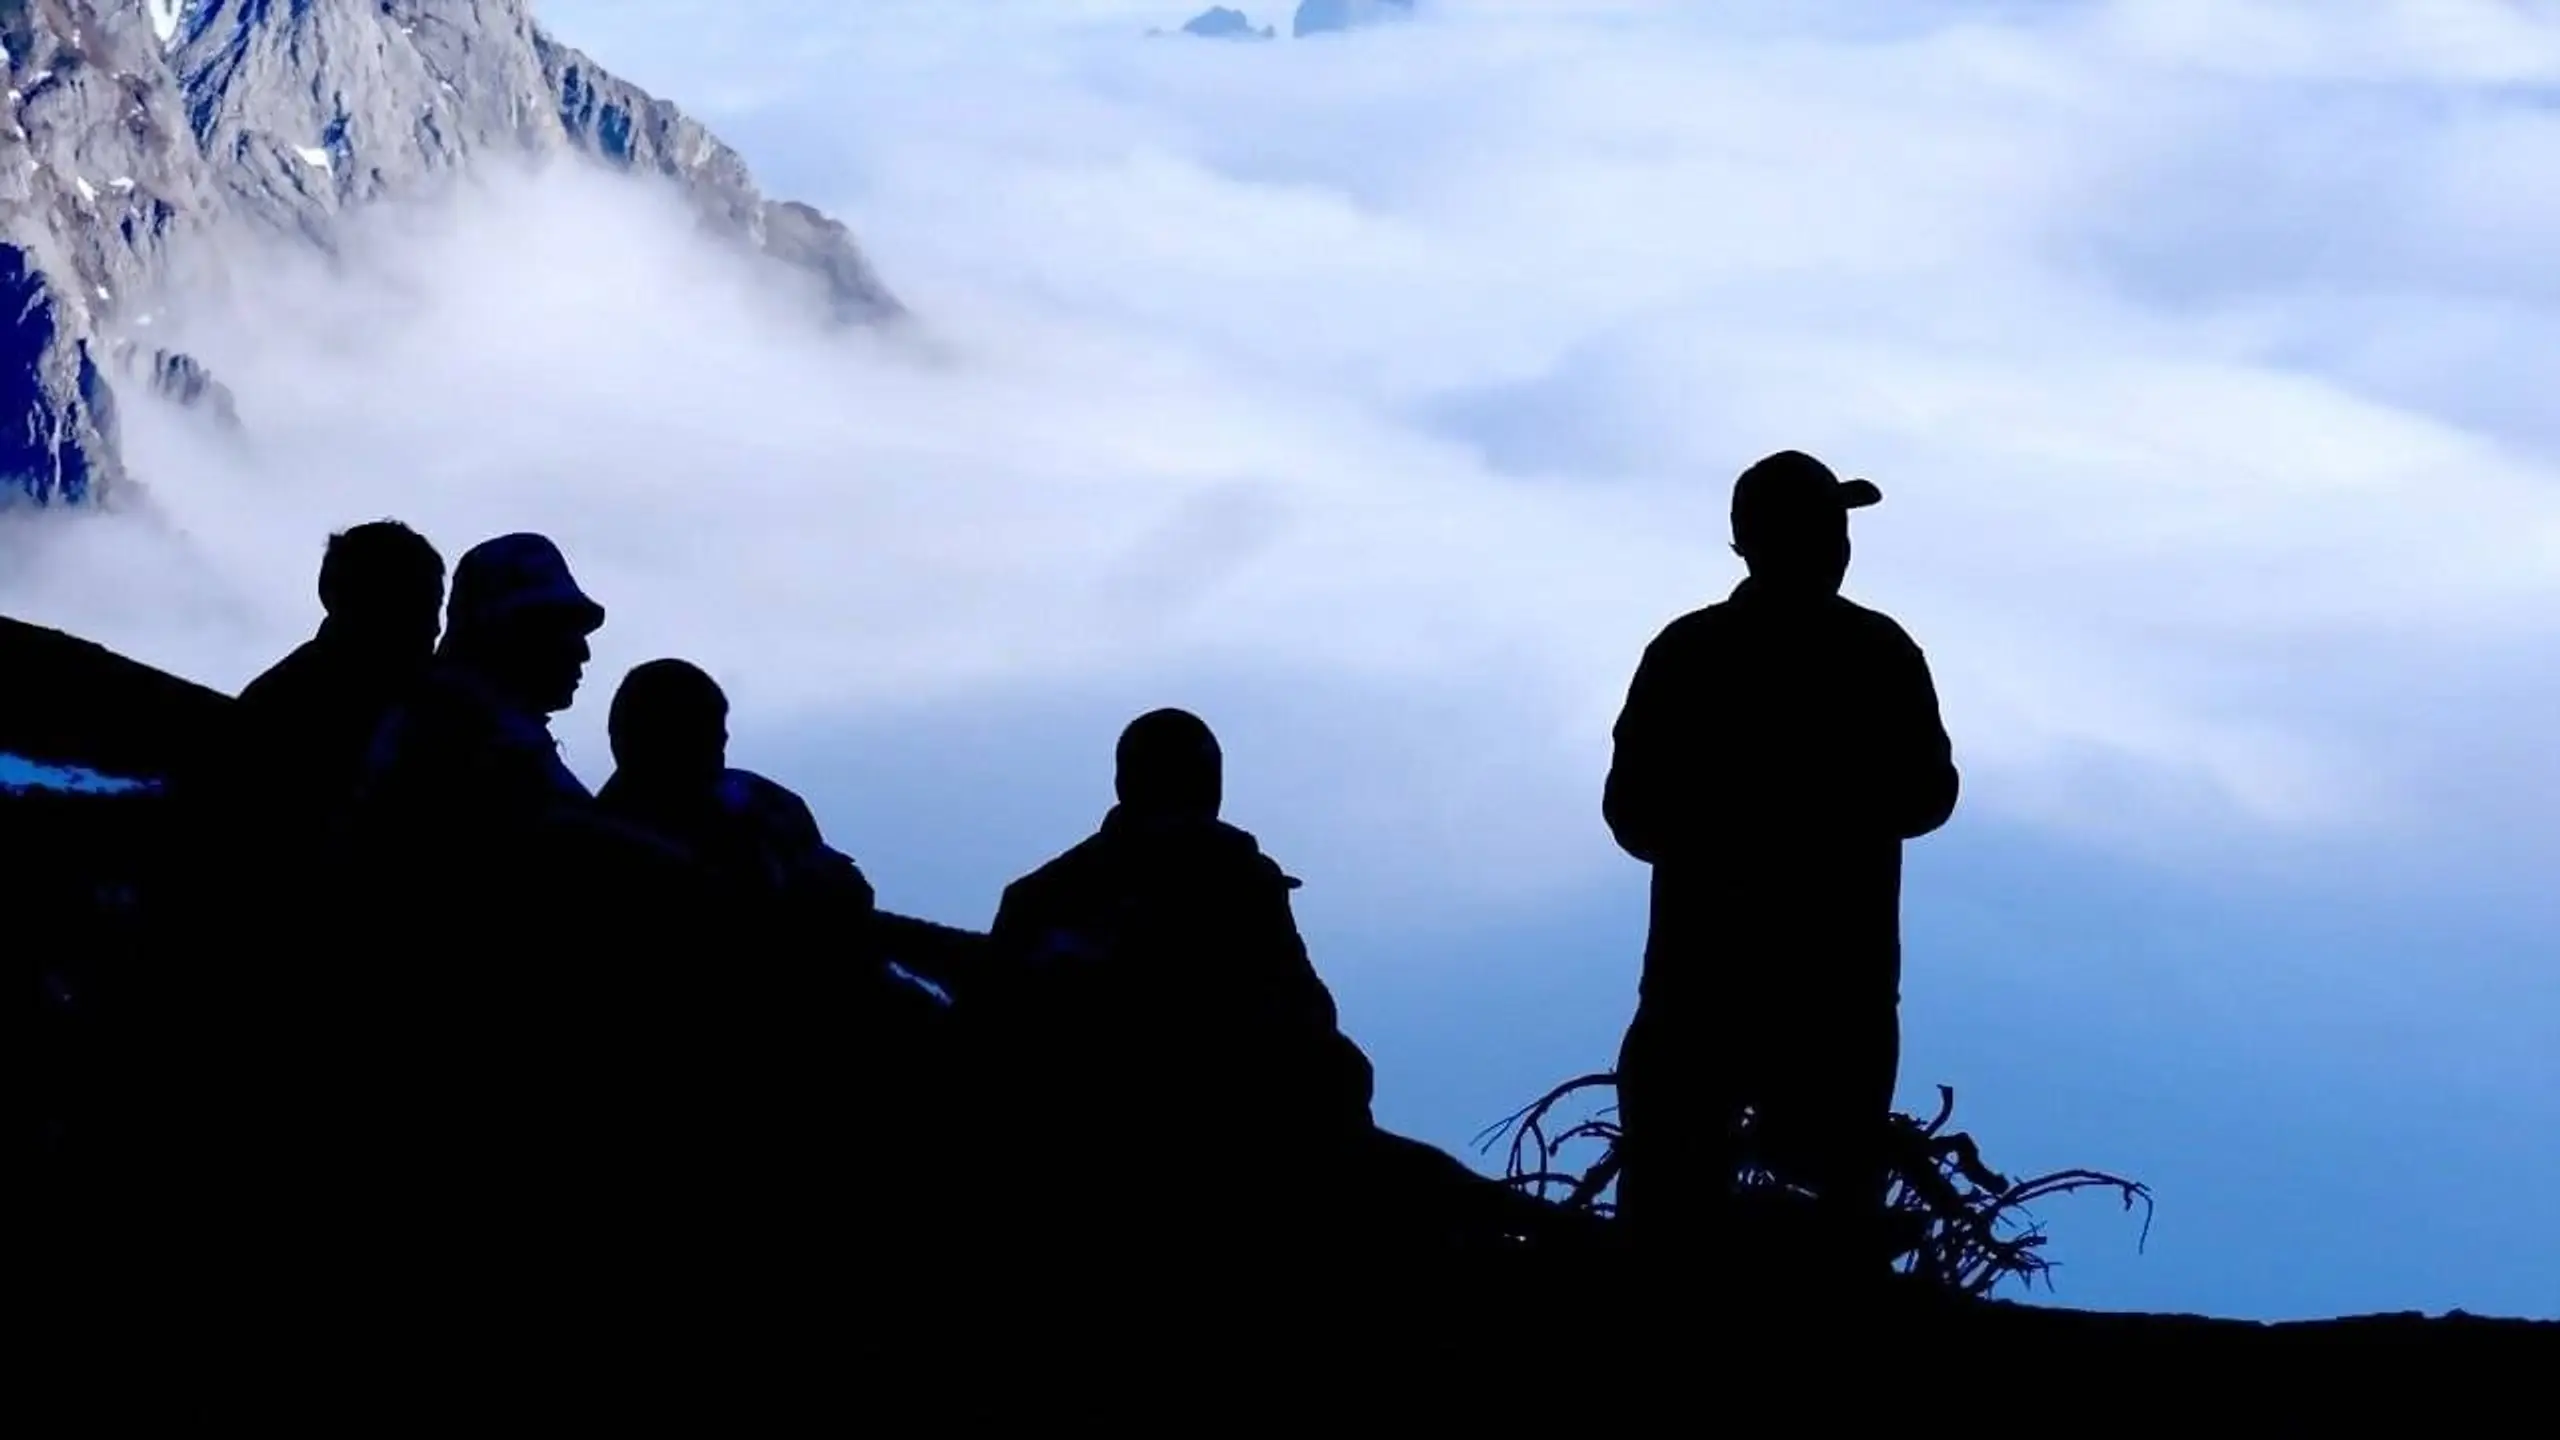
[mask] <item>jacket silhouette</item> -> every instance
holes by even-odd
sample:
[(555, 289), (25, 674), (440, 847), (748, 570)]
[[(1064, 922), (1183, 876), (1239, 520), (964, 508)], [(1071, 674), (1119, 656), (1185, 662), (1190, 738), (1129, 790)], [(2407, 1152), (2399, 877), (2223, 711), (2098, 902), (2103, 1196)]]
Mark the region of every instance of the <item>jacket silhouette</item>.
[(365, 854), (377, 877), (437, 898), (443, 916), (412, 914), (412, 920), (447, 919), (483, 943), (557, 924), (577, 930), (604, 918), (585, 909), (610, 899), (627, 908), (646, 902), (645, 880), (670, 878), (685, 858), (672, 847), (611, 818), (561, 758), (548, 716), (571, 703), (589, 654), (588, 635), (603, 624), (604, 611), (578, 589), (554, 546), (540, 536), (520, 535), (484, 542), (457, 565), (445, 639), (415, 694), (389, 715), (374, 736), (354, 799)]
[(1349, 1154), (1368, 1141), (1373, 1076), (1367, 1057), (1340, 1031), (1334, 999), (1313, 968), (1289, 904), (1297, 882), (1261, 851), (1253, 836), (1217, 818), (1216, 746), (1205, 725), (1181, 711), (1159, 711), (1134, 722), (1122, 742), (1121, 797), (1092, 836), (1007, 887), (990, 931), (1004, 980), (986, 991), (996, 1065), (1013, 1083), (995, 1121), (1011, 1143), (1053, 1165), (1069, 1163), (1084, 1125), (1144, 1122), (1152, 1138), (1148, 1147), (1197, 1221), (1245, 1216), (1258, 1188), (1286, 1188), (1262, 1178), (1296, 1158)]
[(378, 521), (330, 536), (316, 586), (326, 615), (316, 634), (247, 685), (224, 711), (218, 731), (175, 779), (173, 813), (188, 857), (161, 898), (171, 911), (172, 934), (190, 938), (160, 971), (161, 1030), (154, 1050), (183, 1083), (167, 1087), (190, 1135), (190, 1169), (221, 1178), (214, 1188), (244, 1198), (253, 1184), (266, 1190), (256, 1205), (271, 1205), (326, 1165), (311, 1140), (332, 1127), (313, 1113), (332, 1099), (311, 1077), (333, 1071), (328, 1045), (337, 1027), (336, 988), (347, 966), (364, 964), (325, 872), (373, 732), (422, 679), (436, 643), (444, 583), (444, 562), (428, 541), (397, 521)]
[(1619, 1196), (1625, 1219), (1655, 1234), (1713, 1220), (1742, 1158), (1735, 1131), (1749, 1109), (1760, 1157), (1846, 1212), (1880, 1206), (1889, 1180), (1880, 1157), (1899, 1059), (1901, 844), (1946, 822), (1959, 782), (1924, 654), (1895, 621), (1837, 594), (1849, 558), (1846, 512), (1882, 498), (1866, 481), (1841, 482), (1812, 457), (1786, 451), (1747, 470), (1734, 490), (1735, 545), (1753, 571), (1725, 600), (1674, 620), (1645, 650), (1616, 726), (1603, 815), (1621, 848), (1652, 867), (1652, 911), (1638, 1007), (1619, 1066), (1625, 1166)]
[(263, 811), (311, 831), (324, 828), (338, 817), (360, 779), (374, 735), (392, 710), (416, 691), (433, 657), (443, 596), (444, 562), (428, 542), (400, 523), (381, 520), (333, 536), (323, 558), (318, 589), (327, 615), (317, 633), (244, 687), (230, 713), (239, 742), (237, 780)]
[(696, 1044), (717, 1059), (724, 1087), (740, 1098), (724, 1131), (742, 1158), (769, 1175), (775, 1161), (804, 1156), (808, 1164), (783, 1182), (795, 1193), (812, 1194), (849, 1168), (848, 1157), (811, 1139), (839, 1128), (847, 1096), (916, 1099), (869, 1128), (872, 1144), (911, 1154), (929, 1135), (906, 1117), (929, 1113), (940, 1016), (935, 1001), (889, 972), (877, 942), (875, 895), (858, 864), (826, 843), (812, 811), (800, 797), (771, 779), (727, 764), (727, 698), (712, 677), (687, 661), (660, 658), (635, 667), (616, 690), (608, 726), (617, 768), (597, 795), (602, 812), (679, 848), (719, 903), (718, 974), (691, 1003)]
[(1367, 1123), (1372, 1081), (1368, 1060), (1339, 1032), (1335, 1002), (1313, 967), (1288, 902), (1298, 882), (1262, 853), (1252, 835), (1220, 821), (1162, 821), (1115, 806), (1094, 836), (1007, 887), (991, 932), (997, 948), (1017, 964), (1023, 992), (1040, 997), (1042, 1022), (1069, 1036), (1115, 1035), (1120, 1043), (1106, 1048), (1078, 1038), (1093, 1071), (1150, 1070), (1184, 1092), (1173, 1103), (1206, 1122), (1245, 1129), (1351, 1127)]
[(634, 667), (617, 691), (608, 724), (617, 768), (596, 797), (604, 812), (677, 843), (714, 879), (763, 909), (792, 915), (791, 923), (818, 923), (859, 930), (874, 907), (873, 889), (855, 862), (827, 844), (813, 813), (799, 795), (765, 776), (727, 764), (727, 697), (712, 677), (687, 661), (663, 658)]

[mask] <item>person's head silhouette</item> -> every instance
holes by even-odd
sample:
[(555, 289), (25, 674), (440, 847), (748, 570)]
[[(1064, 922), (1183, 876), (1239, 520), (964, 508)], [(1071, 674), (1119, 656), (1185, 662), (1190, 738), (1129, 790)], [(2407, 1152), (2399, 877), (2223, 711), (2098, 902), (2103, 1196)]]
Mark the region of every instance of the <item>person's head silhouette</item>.
[(728, 701), (715, 680), (700, 668), (681, 659), (667, 658), (646, 662), (630, 670), (615, 694), (608, 717), (609, 738), (618, 775), (651, 790), (707, 790), (718, 783), (726, 767)]
[(1205, 721), (1185, 710), (1166, 708), (1144, 714), (1126, 727), (1117, 744), (1115, 789), (1121, 805), (1130, 812), (1155, 819), (1214, 821), (1222, 806), (1222, 756), (1217, 741)]
[(604, 623), (605, 611), (577, 587), (557, 547), (544, 536), (519, 532), (485, 541), (465, 553), (454, 569), (443, 649), (524, 706), (546, 715), (569, 707), (591, 654), (588, 637)]
[(1744, 559), (1754, 581), (1766, 589), (1794, 593), (1836, 594), (1842, 583), (1851, 557), (1847, 512), (1880, 502), (1879, 488), (1863, 478), (1843, 481), (1822, 462), (1803, 452), (1790, 450), (1770, 455), (1743, 472), (1734, 485), (1731, 512), (1734, 551)]
[(445, 565), (439, 553), (422, 535), (399, 521), (383, 520), (357, 525), (329, 537), (319, 570), (318, 591), (329, 631), (373, 649), (422, 661), (434, 651), (444, 597)]

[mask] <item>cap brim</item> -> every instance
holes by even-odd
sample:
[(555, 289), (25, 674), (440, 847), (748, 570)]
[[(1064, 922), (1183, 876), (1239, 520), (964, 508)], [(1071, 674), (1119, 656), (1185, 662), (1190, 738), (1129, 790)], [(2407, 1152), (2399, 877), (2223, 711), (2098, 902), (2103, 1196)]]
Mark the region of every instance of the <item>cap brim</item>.
[(1878, 504), (1883, 497), (1879, 488), (1870, 481), (1860, 478), (1841, 482), (1838, 488), (1839, 497), (1844, 508), (1851, 509), (1864, 508)]

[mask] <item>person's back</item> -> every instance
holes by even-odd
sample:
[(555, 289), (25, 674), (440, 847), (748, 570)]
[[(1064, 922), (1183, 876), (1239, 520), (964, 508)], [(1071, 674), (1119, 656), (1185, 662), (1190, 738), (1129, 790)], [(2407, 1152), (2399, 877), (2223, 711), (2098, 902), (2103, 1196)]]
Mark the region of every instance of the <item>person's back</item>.
[(244, 686), (196, 764), (174, 789), (191, 859), (171, 918), (183, 946), (171, 973), (183, 991), (171, 997), (179, 1031), (169, 1043), (190, 1053), (188, 1103), (202, 1110), (208, 1158), (234, 1177), (268, 1173), (285, 1190), (310, 1162), (310, 1136), (330, 1127), (313, 1113), (342, 1023), (337, 981), (347, 967), (367, 963), (345, 930), (346, 905), (332, 883), (334, 846), (374, 728), (418, 683), (436, 641), (444, 562), (429, 542), (402, 523), (387, 520), (358, 525), (329, 537), (316, 586), (326, 616), (315, 635)]
[(1008, 887), (993, 933), (999, 947), (1023, 966), (1025, 995), (1038, 997), (1038, 1024), (1069, 1041), (1103, 1071), (1171, 1068), (1165, 1103), (1209, 1117), (1225, 1114), (1246, 1129), (1313, 1109), (1366, 1115), (1366, 1064), (1351, 1064), (1346, 1041), (1337, 1048), (1334, 1003), (1310, 963), (1289, 906), (1292, 881), (1259, 848), (1252, 836), (1220, 821), (1168, 821), (1115, 809), (1097, 835)]
[(325, 844), (360, 778), (373, 737), (388, 714), (412, 693), (426, 672), (437, 638), (444, 580), (444, 561), (427, 540), (397, 521), (377, 521), (332, 536), (322, 558), (318, 589), (326, 617), (315, 635), (243, 687), (231, 710), (231, 724), (238, 739), (230, 785), (279, 838), (304, 850)]
[(805, 917), (857, 930), (872, 905), (870, 886), (857, 865), (827, 844), (811, 810), (796, 793), (760, 774), (727, 764), (727, 698), (713, 678), (689, 662), (663, 658), (634, 667), (617, 690), (607, 725), (617, 768), (597, 795), (604, 811), (673, 840), (740, 894), (805, 912)]
[[(1013, 1146), (1063, 1166), (1096, 1128), (1144, 1126), (1174, 1196), (1175, 1221), (1213, 1225), (1251, 1212), (1261, 1191), (1290, 1192), (1279, 1174), (1292, 1154), (1312, 1163), (1348, 1154), (1368, 1137), (1372, 1072), (1366, 1057), (1339, 1031), (1334, 1000), (1313, 968), (1289, 907), (1293, 881), (1244, 832), (1217, 819), (1216, 746), (1205, 726), (1183, 712), (1156, 712), (1133, 724), (1122, 742), (1121, 797), (1096, 834), (1006, 888), (991, 934), (1006, 980), (986, 995), (995, 1080), (1004, 1087), (991, 1116)], [(1095, 1206), (1069, 1204), (1077, 1223), (1097, 1223)]]
[(602, 812), (676, 846), (715, 888), (723, 907), (722, 934), (703, 976), (694, 1013), (695, 1044), (719, 1057), (726, 1084), (746, 1099), (733, 1109), (741, 1145), (766, 1152), (752, 1161), (761, 1167), (792, 1152), (842, 1171), (843, 1157), (809, 1139), (835, 1120), (852, 1095), (926, 1094), (919, 1007), (899, 1004), (913, 992), (892, 983), (875, 945), (873, 891), (857, 864), (828, 845), (808, 805), (784, 785), (726, 763), (728, 699), (710, 675), (686, 661), (660, 658), (635, 667), (616, 690), (607, 727), (617, 768), (597, 795)]
[(1603, 812), (1622, 846), (1654, 866), (1658, 932), (1642, 979), (1647, 994), (1691, 987), (1892, 984), (1891, 976), (1827, 974), (1802, 962), (1817, 955), (1852, 964), (1888, 961), (1897, 946), (1902, 841), (1942, 822), (1952, 787), (1924, 659), (1895, 621), (1837, 595), (1773, 593), (1745, 581), (1732, 597), (1673, 621), (1650, 647), (1620, 729)]
[(1734, 1128), (1749, 1111), (1765, 1162), (1779, 1165), (1844, 1215), (1880, 1204), (1887, 1181), (1880, 1156), (1899, 1058), (1901, 844), (1945, 823), (1959, 786), (1924, 656), (1896, 623), (1837, 594), (1849, 560), (1846, 512), (1881, 498), (1867, 481), (1841, 482), (1812, 457), (1785, 451), (1748, 469), (1734, 487), (1734, 543), (1752, 571), (1729, 599), (1674, 620), (1645, 651), (1617, 726), (1602, 812), (1621, 848), (1652, 867), (1652, 909), (1638, 1010), (1620, 1057), (1621, 1213), (1653, 1234), (1712, 1219), (1736, 1175)]

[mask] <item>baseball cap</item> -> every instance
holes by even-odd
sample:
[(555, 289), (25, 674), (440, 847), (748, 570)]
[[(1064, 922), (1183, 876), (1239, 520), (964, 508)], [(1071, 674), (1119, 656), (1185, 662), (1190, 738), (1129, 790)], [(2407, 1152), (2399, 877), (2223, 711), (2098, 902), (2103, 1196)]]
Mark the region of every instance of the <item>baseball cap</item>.
[(591, 633), (604, 624), (605, 610), (578, 588), (556, 544), (540, 534), (515, 533), (485, 541), (465, 552), (453, 570), (448, 603), (448, 631), (474, 631), (530, 612), (549, 611), (565, 617), (583, 633)]
[(1775, 453), (1753, 464), (1736, 479), (1732, 501), (1732, 520), (1737, 532), (1768, 521), (1826, 516), (1875, 505), (1883, 499), (1879, 487), (1864, 478), (1841, 480), (1826, 464), (1803, 452), (1791, 450)]

